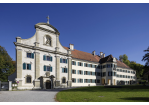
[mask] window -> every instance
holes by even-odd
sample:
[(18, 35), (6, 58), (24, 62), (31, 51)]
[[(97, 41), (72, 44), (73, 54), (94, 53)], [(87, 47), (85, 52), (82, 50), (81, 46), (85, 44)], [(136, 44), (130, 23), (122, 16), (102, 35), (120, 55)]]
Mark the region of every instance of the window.
[(125, 77), (127, 78), (127, 74)]
[(130, 71), (127, 72), (130, 73)]
[(90, 75), (92, 75), (92, 72), (90, 72)]
[(97, 76), (100, 76), (100, 72), (97, 72)]
[(100, 83), (100, 79), (96, 79), (98, 80), (95, 80), (95, 83)]
[(110, 70), (108, 73), (108, 76), (112, 76), (112, 72)]
[(122, 78), (122, 75), (120, 75), (120, 78)]
[(131, 78), (132, 80), (132, 75)]
[(125, 72), (125, 70), (122, 71)]
[(72, 78), (72, 82), (75, 83), (76, 83), (76, 78)]
[(83, 71), (82, 70), (78, 70), (78, 74), (79, 74), (83, 75)]
[(99, 69), (101, 69), (101, 66), (99, 65), (96, 67)]
[(106, 76), (106, 72), (103, 72), (103, 76)]
[(76, 62), (74, 61), (72, 61), (72, 65), (76, 65)]
[(104, 68), (107, 66), (103, 65), (103, 69)]
[(118, 73), (117, 76), (118, 77), (119, 77)]
[(107, 68), (110, 68), (110, 64), (107, 64)]
[(123, 75), (123, 78), (125, 78), (125, 75)]
[(127, 73), (127, 70), (125, 70), (125, 73)]
[(26, 83), (31, 83), (31, 76), (27, 76), (26, 79)]
[(92, 68), (92, 64), (90, 64), (91, 69)]
[(78, 66), (83, 66), (83, 63), (79, 62), (78, 61)]
[(60, 63), (66, 63), (67, 65), (67, 59), (60, 58)]
[(43, 60), (46, 61), (52, 61), (52, 56), (49, 56), (43, 55)]
[(23, 63), (23, 70), (31, 70), (31, 64), (29, 64)]
[(87, 71), (84, 71), (84, 75), (87, 75)]
[(62, 79), (62, 83), (66, 83), (66, 78), (64, 76)]
[(122, 69), (120, 69), (120, 72), (122, 72)]
[(44, 65), (44, 71), (48, 71), (52, 72), (52, 68), (53, 67), (49, 66)]
[(87, 79), (84, 79), (84, 83), (88, 83)]
[(83, 83), (83, 79), (78, 79), (78, 83)]
[(72, 74), (76, 74), (76, 70), (72, 70)]
[(116, 70), (119, 71), (119, 69)]
[(97, 65), (94, 65), (95, 68), (97, 68)]
[(84, 63), (84, 67), (88, 67), (88, 64), (86, 63)]
[(67, 68), (62, 68), (62, 73), (67, 73)]
[(33, 58), (34, 60), (34, 53), (27, 53), (27, 58)]
[(130, 76), (127, 77), (130, 78)]

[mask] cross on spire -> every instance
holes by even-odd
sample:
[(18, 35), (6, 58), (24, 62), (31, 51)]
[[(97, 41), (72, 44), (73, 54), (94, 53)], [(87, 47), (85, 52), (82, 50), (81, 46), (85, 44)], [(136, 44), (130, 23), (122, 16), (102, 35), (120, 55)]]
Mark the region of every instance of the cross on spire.
[(48, 25), (49, 23), (49, 19), (50, 19), (48, 15), (47, 20)]

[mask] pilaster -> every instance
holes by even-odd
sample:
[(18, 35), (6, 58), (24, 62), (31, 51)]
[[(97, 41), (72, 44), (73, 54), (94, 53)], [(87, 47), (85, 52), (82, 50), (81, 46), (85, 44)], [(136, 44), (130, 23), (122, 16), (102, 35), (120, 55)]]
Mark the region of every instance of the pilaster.
[(59, 86), (60, 86), (60, 57), (56, 55), (56, 85), (55, 83), (56, 87)]
[(40, 76), (40, 53), (39, 52), (35, 52), (35, 79), (38, 79)]
[(36, 28), (36, 42), (39, 42), (40, 38), (39, 40), (39, 33), (40, 29)]
[(17, 71), (16, 69), (17, 73), (17, 78), (22, 78), (22, 49), (20, 49), (16, 48), (16, 67)]

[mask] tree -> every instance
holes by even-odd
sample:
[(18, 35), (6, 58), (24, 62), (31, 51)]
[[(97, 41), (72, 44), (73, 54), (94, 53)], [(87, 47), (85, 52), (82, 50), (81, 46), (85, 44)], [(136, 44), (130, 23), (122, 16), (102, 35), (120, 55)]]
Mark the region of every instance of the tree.
[(124, 55), (120, 55), (119, 58), (120, 59), (121, 59), (124, 61), (122, 62), (129, 66), (130, 62), (128, 59), (128, 57), (125, 53)]
[(8, 54), (4, 47), (0, 46), (0, 81), (7, 81), (8, 80), (8, 76), (11, 74), (15, 71), (15, 67), (13, 63), (14, 62), (10, 56)]
[(149, 46), (146, 51), (145, 49), (144, 52), (147, 52), (143, 57), (142, 61), (146, 61), (145, 66), (149, 66)]

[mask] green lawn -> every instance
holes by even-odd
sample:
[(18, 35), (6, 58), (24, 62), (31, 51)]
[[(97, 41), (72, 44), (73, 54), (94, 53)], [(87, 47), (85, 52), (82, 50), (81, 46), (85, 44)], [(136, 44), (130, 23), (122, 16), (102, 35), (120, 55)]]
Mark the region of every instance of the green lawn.
[(84, 87), (72, 89), (67, 90), (59, 92), (56, 97), (56, 100), (62, 102), (149, 102), (149, 86), (139, 86), (135, 85), (137, 86), (123, 86), (120, 88), (106, 88), (103, 86), (86, 87)]

